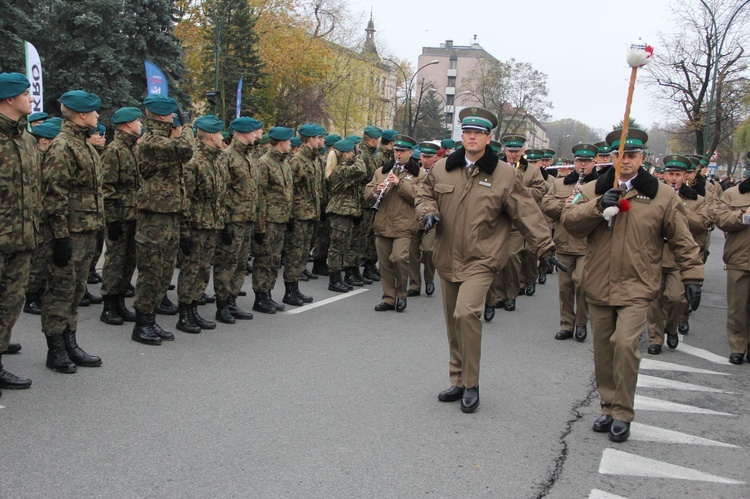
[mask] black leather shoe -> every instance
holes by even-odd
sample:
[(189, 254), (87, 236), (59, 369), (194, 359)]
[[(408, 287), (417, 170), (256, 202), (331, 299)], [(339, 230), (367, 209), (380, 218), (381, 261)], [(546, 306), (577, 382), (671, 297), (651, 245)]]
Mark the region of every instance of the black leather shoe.
[(479, 390), (477, 386), (473, 388), (466, 388), (461, 399), (461, 411), (465, 413), (472, 413), (478, 408), (480, 400), (479, 399)]
[(521, 296), (525, 295), (526, 289), (525, 287), (521, 287), (520, 289), (519, 287), (519, 296)]
[(506, 298), (504, 305), (504, 309), (507, 311), (514, 311), (516, 308), (516, 300), (514, 299), (508, 298), (507, 300)]
[(503, 309), (504, 307), (504, 300), (499, 300), (494, 303), (494, 308), (499, 309)]
[(648, 350), (647, 348), (647, 353), (651, 355), (658, 355), (660, 354), (662, 350), (662, 346), (660, 345), (655, 344), (653, 345), (649, 345)]
[(449, 389), (442, 391), (438, 394), (438, 400), (442, 402), (452, 402), (460, 400), (462, 397), (464, 392), (464, 388), (462, 387), (451, 386)]
[(435, 290), (435, 286), (434, 283), (427, 283), (425, 287), (425, 289), (426, 295), (431, 296), (433, 295)]
[(583, 342), (586, 339), (587, 335), (587, 327), (584, 323), (584, 325), (576, 325), (575, 328), (574, 339), (579, 342)]
[(624, 442), (629, 438), (630, 434), (630, 423), (617, 420), (613, 420), (611, 427), (609, 431), (609, 439), (614, 442)]
[(310, 280), (314, 280), (318, 279), (318, 276), (309, 271), (307, 268), (305, 268), (302, 274)]
[(19, 377), (5, 370), (0, 367), (0, 388), (5, 389), (11, 389), (16, 390), (27, 389), (31, 386), (32, 382), (29, 378)]
[(679, 338), (677, 334), (671, 334), (667, 333), (666, 343), (669, 348), (672, 349), (676, 349), (679, 343)]
[(391, 304), (385, 302), (381, 302), (381, 303), (375, 306), (374, 309), (376, 311), (386, 311), (395, 310), (395, 306)]
[(537, 280), (540, 285), (544, 285), (545, 284), (547, 280), (546, 273), (540, 273), (538, 276)]
[(557, 340), (566, 340), (572, 338), (574, 335), (573, 331), (561, 330), (553, 337)]
[(129, 283), (128, 288), (124, 294), (124, 297), (129, 298), (135, 297), (134, 296), (135, 292), (135, 288), (131, 283), (130, 285)]
[(178, 307), (165, 295), (162, 300), (160, 304), (159, 304), (154, 312), (163, 315), (178, 315)]
[(495, 315), (495, 309), (493, 306), (489, 306), (485, 305), (483, 316), (484, 320), (487, 322), (491, 322), (493, 319)]
[(526, 286), (525, 293), (527, 296), (531, 296), (535, 294), (536, 289), (536, 285), (532, 283), (533, 284), (529, 284)]
[(732, 364), (739, 365), (743, 364), (743, 354), (739, 353), (731, 353), (729, 357), (729, 362)]
[(25, 303), (23, 308), (23, 312), (35, 315), (41, 315), (41, 292), (33, 292), (31, 293), (26, 293), (25, 298)]
[(21, 351), (22, 348), (20, 343), (10, 342), (12, 343), (9, 343), (7, 348), (5, 352), (2, 353), (9, 354), (15, 354)]
[(395, 310), (398, 312), (403, 312), (405, 309), (407, 305), (407, 299), (405, 298), (400, 298), (396, 300)]
[(690, 329), (689, 324), (687, 321), (680, 321), (678, 325), (678, 331), (680, 334), (687, 335)]
[(419, 290), (413, 290), (411, 289), (407, 291), (407, 297), (421, 296), (419, 295), (421, 294)]
[[(748, 346), (746, 357), (747, 361), (750, 362), (750, 346)], [(17, 353), (15, 352), (10, 352), (11, 346), (11, 344), (10, 343), (7, 352), (10, 353)], [(18, 350), (20, 350), (20, 345), (18, 345)]]
[(215, 315), (215, 319), (220, 322), (226, 324), (235, 324), (236, 322), (235, 317), (231, 313), (229, 309), (228, 301), (221, 300), (217, 300), (216, 304), (217, 310)]
[(603, 433), (609, 432), (612, 425), (613, 419), (610, 415), (601, 415), (594, 423), (592, 427), (593, 431)]
[(240, 290), (238, 294), (238, 296), (245, 297), (243, 296), (247, 296), (247, 292), (242, 290)]

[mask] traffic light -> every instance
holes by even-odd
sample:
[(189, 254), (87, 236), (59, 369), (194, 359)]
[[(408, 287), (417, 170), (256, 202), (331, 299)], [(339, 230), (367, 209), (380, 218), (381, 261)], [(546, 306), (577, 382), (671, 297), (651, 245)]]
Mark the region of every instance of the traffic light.
[(215, 107), (217, 104), (217, 100), (219, 95), (219, 91), (215, 90), (213, 91), (209, 91), (205, 93), (205, 96), (207, 100), (210, 105)]

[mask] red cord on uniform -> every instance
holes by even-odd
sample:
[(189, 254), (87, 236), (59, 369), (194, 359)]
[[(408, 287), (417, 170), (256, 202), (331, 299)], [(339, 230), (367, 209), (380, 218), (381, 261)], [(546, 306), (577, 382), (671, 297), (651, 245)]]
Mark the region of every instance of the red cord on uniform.
[(631, 205), (627, 199), (621, 199), (619, 202), (619, 211), (622, 212), (626, 212), (630, 210), (631, 209)]

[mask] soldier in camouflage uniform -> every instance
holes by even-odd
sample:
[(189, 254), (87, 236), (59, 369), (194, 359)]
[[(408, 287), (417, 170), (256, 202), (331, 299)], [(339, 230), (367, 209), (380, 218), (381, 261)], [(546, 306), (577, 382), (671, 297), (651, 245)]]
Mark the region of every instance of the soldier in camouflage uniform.
[(393, 148), (393, 143), (394, 137), (399, 133), (395, 130), (387, 129), (382, 132), (382, 134), (379, 147), (373, 157), (378, 168), (381, 168), (395, 159)]
[(272, 314), (285, 308), (282, 304), (277, 303), (272, 299), (271, 292), (275, 285), (281, 263), (281, 257), (287, 225), (290, 221), (293, 195), (293, 182), (290, 168), (286, 162), (286, 158), (291, 148), (290, 140), (294, 134), (294, 130), (284, 127), (274, 127), (269, 132), (270, 149), (258, 160), (258, 226), (254, 236), (253, 252), (255, 256), (252, 282), (255, 295), (254, 310), (264, 313)]
[[(357, 250), (358, 254), (357, 277), (366, 284), (372, 284), (368, 281), (379, 281), (380, 277), (376, 268), (377, 259), (372, 228), (375, 212), (366, 205), (363, 198), (361, 203), (362, 209), (362, 220), (359, 226), (355, 228)], [(377, 169), (382, 167), (376, 162), (375, 157), (378, 141), (383, 136), (383, 131), (377, 127), (371, 125), (364, 128), (363, 140), (359, 147), (361, 152), (360, 157), (366, 166), (367, 174), (361, 187), (362, 195), (364, 192), (364, 188), (372, 177)], [(359, 263), (364, 264), (364, 272), (359, 275)]]
[(325, 131), (321, 126), (314, 124), (304, 124), (298, 130), (302, 143), (297, 153), (288, 160), (293, 180), (293, 196), (291, 220), (291, 230), (287, 231), (284, 251), (286, 260), (283, 277), (285, 285), (285, 293), (282, 302), (290, 305), (300, 306), (313, 301), (312, 297), (302, 294), (299, 289), (299, 278), (305, 269), (315, 226), (320, 217), (323, 186), (323, 166), (319, 152), (324, 143)]
[(126, 307), (124, 299), (136, 266), (136, 250), (135, 243), (136, 217), (135, 196), (141, 184), (136, 155), (137, 141), (142, 131), (141, 110), (131, 107), (124, 107), (115, 112), (111, 119), (116, 128), (114, 141), (107, 146), (102, 155), (104, 204), (106, 227), (106, 251), (103, 265), (101, 290), (105, 304), (99, 320), (108, 324), (116, 325), (135, 321), (135, 314)]
[(32, 384), (30, 379), (17, 377), (2, 367), (2, 354), (8, 352), (11, 331), (19, 316), (23, 303), (25, 287), (29, 276), (31, 257), (37, 242), (40, 211), (40, 183), (39, 154), (34, 139), (26, 130), (26, 118), (32, 110), (32, 98), (29, 92), (30, 83), (21, 73), (1, 73), (0, 78), (0, 188), (3, 194), (0, 198), (0, 388), (11, 389), (26, 389)]
[[(104, 227), (97, 234), (96, 249), (91, 262), (89, 272), (87, 279), (87, 284), (95, 284), (103, 282), (101, 276), (96, 270), (96, 267), (103, 253), (104, 237)], [(106, 146), (106, 127), (99, 122), (96, 128), (89, 133), (88, 141), (95, 149), (100, 156), (100, 158)], [(84, 300), (88, 300), (91, 304), (99, 304), (103, 302), (103, 297), (91, 293), (87, 290), (84, 296)]]
[(185, 113), (181, 113), (179, 126), (175, 126), (173, 114), (178, 110), (178, 104), (174, 99), (159, 95), (152, 95), (143, 100), (146, 111), (146, 132), (138, 143), (137, 152), (142, 183), (136, 195), (137, 218), (135, 239), (138, 274), (134, 304), (136, 320), (131, 339), (145, 344), (160, 345), (163, 340), (174, 340), (174, 334), (164, 331), (155, 321), (155, 311), (165, 294), (171, 280), (178, 248), (188, 256), (194, 245), (185, 219), (186, 207), (182, 167), (193, 155), (193, 132), (190, 126), (190, 117)]
[(214, 259), (214, 288), (217, 306), (216, 319), (223, 323), (234, 324), (236, 319), (249, 320), (253, 318), (252, 314), (238, 307), (236, 301), (244, 281), (247, 260), (250, 252), (254, 224), (257, 223), (258, 200), (256, 160), (253, 156), (253, 146), (262, 134), (263, 123), (255, 119), (247, 117), (240, 117), (229, 123), (235, 135), (232, 142), (221, 156), (221, 161), (229, 176), (226, 198), (226, 222), (232, 225), (234, 238), (229, 245), (217, 244)]
[(98, 112), (101, 102), (97, 96), (83, 91), (76, 90), (65, 93), (60, 99), (63, 122), (61, 132), (53, 141), (46, 155), (43, 170), (43, 206), (47, 232), (52, 238), (47, 250), (47, 289), (43, 297), (41, 323), (48, 344), (47, 367), (57, 372), (74, 373), (77, 366), (98, 367), (102, 362), (99, 357), (88, 354), (77, 345), (78, 305), (84, 295), (90, 263), (96, 248), (96, 234), (104, 225), (104, 211), (101, 181), (102, 173), (99, 154), (87, 141), (89, 131), (97, 126)]
[(203, 329), (215, 329), (216, 323), (202, 318), (197, 309), (198, 299), (203, 293), (208, 283), (211, 271), (211, 264), (220, 230), (220, 243), (230, 247), (234, 238), (232, 223), (225, 223), (226, 201), (226, 188), (229, 178), (225, 165), (220, 159), (223, 149), (223, 122), (213, 115), (201, 117), (195, 121), (198, 141), (192, 158), (184, 167), (184, 180), (189, 209), (190, 234), (194, 244), (192, 251), (182, 259), (177, 286), (179, 317), (176, 328), (187, 333), (198, 334)]
[[(326, 209), (330, 196), (330, 185), (328, 179), (324, 177), (322, 191), (320, 221), (316, 227), (312, 254), (313, 258), (313, 265), (312, 274), (316, 275), (327, 276), (330, 274), (326, 263), (330, 242), (331, 231), (329, 221), (327, 220)], [(323, 162), (333, 149), (333, 145), (342, 139), (340, 135), (336, 134), (329, 134), (324, 139), (325, 151), (323, 155)]]

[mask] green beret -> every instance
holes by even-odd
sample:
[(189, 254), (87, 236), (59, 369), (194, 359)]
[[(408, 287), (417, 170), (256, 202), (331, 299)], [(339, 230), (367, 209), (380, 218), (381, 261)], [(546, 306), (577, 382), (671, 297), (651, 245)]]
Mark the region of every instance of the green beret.
[(106, 127), (100, 123), (98, 123), (96, 127), (89, 132), (89, 136), (96, 134), (102, 135), (102, 136), (106, 135)]
[(462, 130), (480, 130), (488, 132), (497, 127), (498, 123), (497, 117), (491, 112), (485, 109), (478, 107), (465, 107), (459, 113), (459, 118)]
[(67, 92), (60, 97), (60, 102), (67, 108), (75, 112), (82, 113), (86, 113), (98, 110), (101, 105), (101, 100), (97, 95), (79, 90), (75, 90)]
[(421, 157), (421, 150), (417, 147), (412, 150), (412, 154), (411, 157), (417, 161), (419, 161)]
[(691, 159), (683, 155), (668, 155), (663, 158), (664, 166), (664, 171), (687, 171), (691, 169)]
[(543, 158), (546, 159), (551, 159), (555, 157), (555, 151), (551, 149), (543, 149)]
[(117, 110), (112, 116), (111, 121), (114, 124), (118, 124), (129, 123), (136, 120), (140, 119), (142, 115), (141, 111), (137, 108), (133, 107), (124, 107)]
[(369, 125), (364, 128), (364, 134), (368, 136), (369, 137), (376, 139), (380, 139), (382, 137), (383, 133), (381, 129), (377, 127), (372, 125)]
[(390, 141), (388, 142), (393, 141), (395, 136), (398, 135), (398, 131), (391, 129), (387, 129), (382, 132), (381, 140)]
[(416, 140), (411, 137), (399, 134), (394, 136), (393, 140), (394, 142), (394, 150), (402, 150), (413, 149), (416, 145)]
[(544, 151), (540, 149), (527, 149), (525, 152), (526, 157), (528, 161), (537, 161), (543, 159), (544, 155)]
[(610, 148), (606, 141), (601, 141), (603, 142), (598, 142), (593, 145), (597, 146), (598, 150), (598, 154), (603, 156), (607, 156), (611, 155), (611, 146)]
[(428, 156), (436, 155), (439, 149), (439, 146), (431, 142), (423, 142), (419, 144), (419, 149), (420, 153)]
[(195, 120), (194, 127), (209, 133), (215, 133), (223, 131), (224, 127), (224, 123), (220, 120), (214, 115), (205, 115)]
[(596, 145), (584, 143), (575, 145), (572, 149), (572, 152), (575, 158), (586, 159), (592, 159), (599, 153), (599, 149)]
[(318, 137), (325, 137), (327, 134), (327, 132), (325, 128), (319, 125), (316, 125), (317, 129), (315, 136)]
[(45, 123), (51, 123), (56, 125), (57, 126), (61, 127), (63, 122), (63, 119), (60, 117), (53, 117), (46, 120)]
[(462, 141), (456, 141), (455, 144), (455, 149), (457, 150), (464, 147)]
[(45, 122), (38, 125), (32, 127), (31, 131), (32, 135), (45, 138), (52, 139), (60, 133), (61, 129), (60, 124)]
[(494, 140), (491, 140), (489, 145), (496, 154), (500, 153), (502, 146), (500, 143)]
[(267, 134), (263, 134), (259, 142), (261, 145), (269, 144), (270, 140), (269, 135)]
[(48, 114), (44, 112), (34, 112), (28, 116), (27, 120), (30, 124), (31, 123), (38, 121), (45, 120), (48, 118)]
[(147, 97), (143, 102), (144, 107), (150, 112), (160, 116), (166, 116), (175, 113), (178, 109), (179, 105), (175, 99), (158, 94), (159, 95), (152, 95)]
[[(648, 135), (642, 130), (632, 128), (628, 130), (624, 150), (627, 151), (641, 151), (644, 149), (648, 139)], [(622, 129), (618, 129), (609, 133), (606, 138), (607, 144), (611, 147), (612, 151), (619, 149)]]
[(445, 149), (453, 149), (456, 147), (456, 143), (454, 140), (450, 139), (443, 139), (441, 142), (441, 147)]
[(291, 139), (294, 135), (294, 130), (290, 128), (284, 127), (274, 127), (270, 129), (268, 134), (269, 138), (278, 141), (286, 141)]
[(296, 136), (294, 137), (292, 137), (291, 142), (292, 147), (299, 147), (302, 145), (302, 141), (300, 137)]
[(5, 99), (15, 97), (21, 94), (30, 87), (30, 82), (22, 73), (0, 73), (0, 99)]
[(346, 137), (345, 136), (345, 140), (348, 140), (354, 143), (355, 145), (361, 143), (363, 138), (357, 135), (351, 135)]
[(255, 131), (262, 128), (263, 123), (256, 119), (249, 117), (241, 117), (232, 121), (229, 125), (231, 129), (237, 132), (243, 133), (247, 133)]
[(320, 127), (319, 125), (309, 123), (303, 125), (298, 128), (298, 133), (300, 136), (311, 137), (315, 137), (319, 135)]
[(524, 136), (516, 135), (506, 135), (501, 139), (504, 147), (510, 151), (518, 151), (522, 149), (526, 139)]
[(342, 139), (344, 140), (339, 140), (334, 143), (333, 146), (334, 149), (341, 152), (349, 152), (354, 150), (355, 144), (351, 141), (347, 139)]
[(342, 139), (341, 135), (335, 134), (330, 134), (325, 137), (324, 141), (324, 145), (328, 147), (329, 146), (335, 146), (336, 142), (341, 141)]

